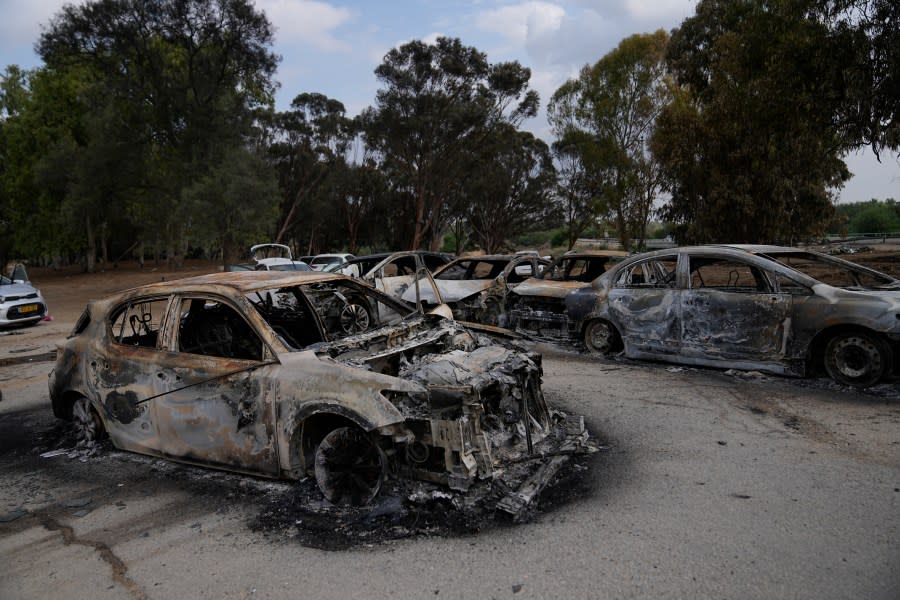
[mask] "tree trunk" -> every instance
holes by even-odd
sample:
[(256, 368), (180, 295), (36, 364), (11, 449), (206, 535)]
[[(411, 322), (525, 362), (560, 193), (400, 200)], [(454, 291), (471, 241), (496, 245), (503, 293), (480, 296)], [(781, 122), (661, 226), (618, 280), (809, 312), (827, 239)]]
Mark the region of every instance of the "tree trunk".
[(414, 231), (410, 246), (407, 250), (417, 250), (422, 246), (427, 229), (425, 220), (426, 198), (426, 191), (424, 186), (420, 182), (419, 187), (416, 191), (415, 201), (414, 222)]
[(85, 268), (87, 273), (92, 273), (95, 271), (96, 247), (95, 233), (90, 216), (87, 216), (86, 221), (87, 248), (86, 255), (86, 264)]
[(224, 266), (235, 264), (239, 261), (240, 253), (240, 248), (233, 238), (232, 234), (226, 234), (223, 239), (222, 247), (223, 265)]
[(105, 220), (100, 227), (100, 238), (101, 262), (104, 266), (109, 263), (108, 254), (108, 246), (107, 242), (108, 236), (108, 228), (107, 223)]
[(139, 268), (142, 269), (144, 268), (144, 241), (140, 240), (137, 246), (136, 254)]

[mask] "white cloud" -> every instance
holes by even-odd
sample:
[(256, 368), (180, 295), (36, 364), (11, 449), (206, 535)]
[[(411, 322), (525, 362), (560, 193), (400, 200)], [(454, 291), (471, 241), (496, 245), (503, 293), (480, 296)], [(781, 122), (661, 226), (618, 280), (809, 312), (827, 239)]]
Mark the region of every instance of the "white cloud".
[(276, 38), (280, 44), (296, 44), (301, 43), (311, 45), (321, 50), (332, 52), (337, 51), (345, 52), (351, 50), (351, 45), (337, 36), (334, 31), (353, 20), (354, 14), (351, 10), (312, 0), (258, 0), (256, 8), (263, 11), (276, 28)]
[(697, 0), (626, 0), (624, 6), (628, 14), (637, 20), (665, 22), (675, 19), (679, 21), (693, 13)]
[(431, 45), (436, 44), (438, 37), (447, 37), (446, 34), (439, 32), (433, 32), (420, 39), (425, 43)]
[[(47, 26), (50, 20), (61, 8), (67, 0), (3, 0), (1, 8), (4, 16), (0, 20), (0, 51), (3, 55), (0, 61), (5, 64), (14, 60), (7, 60), (7, 53), (23, 55), (38, 39), (41, 32), (41, 26)], [(21, 60), (11, 55), (9, 59)]]
[(479, 29), (502, 35), (515, 43), (525, 45), (532, 39), (536, 37), (541, 37), (558, 30), (566, 14), (565, 9), (558, 5), (550, 3), (536, 1), (504, 6), (496, 9), (480, 12), (476, 19), (476, 23)]

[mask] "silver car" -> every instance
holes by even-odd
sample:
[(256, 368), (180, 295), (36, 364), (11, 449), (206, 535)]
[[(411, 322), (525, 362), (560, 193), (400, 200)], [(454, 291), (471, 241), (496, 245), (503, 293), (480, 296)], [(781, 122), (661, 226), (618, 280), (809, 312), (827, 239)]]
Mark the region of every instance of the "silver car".
[(48, 313), (47, 304), (40, 291), (29, 283), (26, 271), (22, 265), (16, 265), (9, 277), (0, 275), (0, 326), (23, 325), (34, 325), (46, 317)]
[(843, 260), (805, 250), (775, 246), (706, 246), (669, 249), (632, 256), (601, 276), (591, 287), (576, 290), (565, 298), (570, 333), (582, 340), (590, 351), (602, 354), (621, 351), (628, 357), (699, 365), (751, 369), (805, 377), (821, 366), (836, 382), (861, 387), (872, 385), (898, 372), (897, 359), (900, 355), (900, 281), (888, 275)]

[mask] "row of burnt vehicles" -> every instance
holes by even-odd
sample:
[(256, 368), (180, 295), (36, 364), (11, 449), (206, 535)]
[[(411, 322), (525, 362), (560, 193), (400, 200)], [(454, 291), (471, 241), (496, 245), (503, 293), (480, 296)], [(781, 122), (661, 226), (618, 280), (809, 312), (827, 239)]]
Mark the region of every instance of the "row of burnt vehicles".
[(791, 248), (709, 246), (673, 249), (632, 256), (614, 252), (570, 253), (553, 263), (535, 254), (452, 259), (420, 252), (400, 252), (355, 263), (360, 277), (313, 271), (248, 271), (217, 274), (138, 287), (89, 304), (60, 351), (49, 383), (54, 414), (73, 422), (80, 441), (90, 443), (107, 434), (117, 448), (208, 466), (284, 479), (314, 478), (326, 499), (334, 503), (365, 504), (375, 499), (387, 479), (424, 482), (466, 494), (476, 489), (510, 514), (521, 515), (569, 457), (593, 449), (582, 420), (547, 406), (541, 388), (541, 358), (507, 330), (566, 343), (577, 343), (596, 353), (803, 375), (821, 367), (839, 382), (865, 387), (894, 376), (900, 351), (900, 280), (836, 258)]
[(865, 387), (890, 379), (900, 371), (900, 282), (895, 277), (828, 255), (804, 249), (757, 245), (716, 245), (668, 249), (635, 255), (617, 251), (571, 252), (553, 262), (534, 254), (463, 257), (452, 261), (411, 287), (409, 276), (396, 286), (392, 261), (410, 261), (418, 253), (401, 253), (384, 258), (362, 277), (408, 302), (420, 302), (430, 306), (446, 303), (457, 319), (504, 327), (529, 337), (586, 348), (588, 352), (693, 365), (756, 370), (805, 377), (822, 371), (841, 384)]

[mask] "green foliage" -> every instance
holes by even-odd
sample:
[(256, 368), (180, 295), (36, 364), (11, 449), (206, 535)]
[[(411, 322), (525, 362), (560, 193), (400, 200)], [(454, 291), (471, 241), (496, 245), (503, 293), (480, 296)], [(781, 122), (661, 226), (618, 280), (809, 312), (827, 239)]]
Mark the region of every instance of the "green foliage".
[(654, 33), (630, 36), (594, 65), (585, 66), (577, 78), (567, 82), (555, 92), (548, 108), (549, 120), (559, 140), (554, 146), (558, 160), (563, 166), (559, 193), (565, 208), (569, 247), (583, 230), (598, 215), (611, 219), (623, 244), (627, 247), (632, 237), (642, 237), (652, 209), (652, 203), (661, 184), (661, 175), (646, 147), (658, 114), (669, 99), (669, 88), (666, 82), (663, 58), (668, 41), (667, 32), (660, 30)]
[(262, 159), (242, 148), (225, 149), (225, 151), (210, 172), (183, 189), (180, 206), (190, 216), (191, 232), (197, 237), (197, 241), (209, 246), (222, 248), (225, 264), (234, 263), (243, 249), (264, 238), (277, 217), (278, 184), (275, 175)]
[(829, 227), (829, 232), (839, 232), (845, 234), (878, 233), (893, 233), (900, 232), (900, 204), (892, 199), (881, 201), (875, 199), (865, 202), (842, 204), (836, 207), (836, 218)]
[(500, 125), (487, 143), (475, 153), (467, 175), (459, 186), (461, 197), (469, 201), (464, 203), (467, 209), (468, 222), (475, 240), (486, 253), (492, 254), (501, 251), (514, 233), (538, 226), (544, 226), (555, 219), (551, 196), (556, 177), (549, 149), (543, 141), (526, 132), (520, 132), (507, 125)]
[[(41, 36), (37, 48), (46, 65), (32, 83), (31, 97), (20, 112), (21, 124), (36, 123), (40, 132), (35, 144), (17, 144), (17, 172), (24, 182), (13, 191), (15, 203), (22, 206), (21, 214), (39, 214), (41, 222), (54, 222), (54, 218), (81, 228), (89, 268), (93, 261), (97, 233), (104, 248), (108, 232), (122, 230), (150, 237), (164, 233), (172, 257), (183, 249), (189, 215), (196, 224), (208, 215), (190, 215), (181, 204), (182, 191), (212, 173), (224, 152), (245, 146), (254, 108), (271, 102), (274, 85), (271, 80), (278, 59), (266, 49), (272, 42), (271, 24), (246, 0), (169, 0), (147, 3), (136, 0), (102, 0), (64, 6)], [(25, 251), (59, 251), (72, 236), (65, 228), (54, 228), (51, 235), (42, 237), (36, 223), (25, 223), (17, 231), (26, 239), (40, 239), (49, 248), (19, 247)], [(60, 94), (42, 93), (42, 86), (63, 90)], [(117, 227), (127, 221), (132, 227)]]
[(668, 64), (681, 87), (672, 103), (661, 113), (651, 147), (670, 183), (672, 198), (663, 216), (679, 225), (676, 234), (679, 242), (786, 242), (821, 234), (832, 213), (831, 191), (850, 176), (840, 156), (841, 138), (832, 121), (841, 102), (828, 87), (824, 71), (833, 67), (821, 51), (828, 40), (828, 28), (796, 10), (796, 3), (787, 2), (702, 0), (695, 13), (673, 34), (668, 53)]
[(335, 247), (336, 238), (341, 237), (339, 224), (344, 220), (339, 211), (333, 210), (334, 186), (330, 181), (352, 140), (358, 136), (358, 125), (346, 118), (344, 105), (321, 94), (304, 93), (295, 96), (289, 111), (275, 113), (270, 111), (262, 114), (260, 120), (259, 144), (264, 148), (266, 160), (276, 171), (281, 192), (278, 227), (272, 238), (279, 243), (292, 239), (305, 251), (317, 251), (322, 245), (330, 249)]
[(383, 157), (382, 164), (398, 197), (408, 199), (411, 204), (400, 209), (413, 227), (404, 247), (415, 248), (438, 243), (457, 203), (450, 193), (471, 165), (471, 152), (479, 148), (500, 123), (516, 125), (525, 118), (536, 115), (538, 103), (537, 93), (527, 90), (531, 72), (516, 62), (490, 64), (485, 55), (474, 48), (465, 46), (457, 39), (440, 37), (433, 45), (417, 40), (390, 51), (374, 72), (383, 86), (376, 92), (376, 105), (364, 114), (367, 140)]

